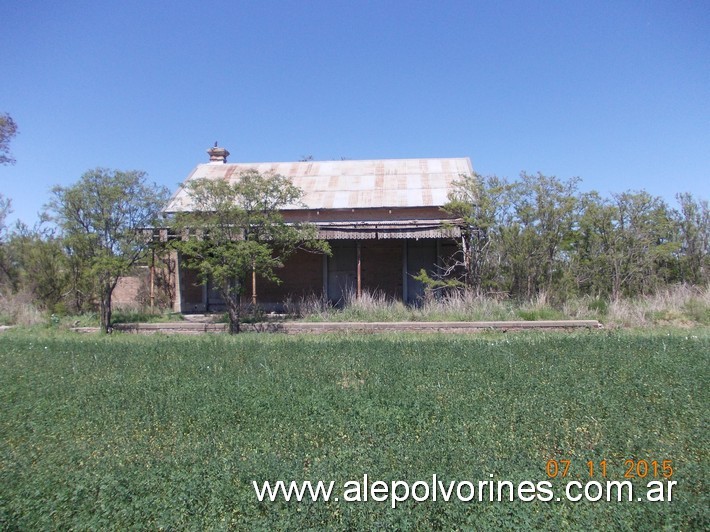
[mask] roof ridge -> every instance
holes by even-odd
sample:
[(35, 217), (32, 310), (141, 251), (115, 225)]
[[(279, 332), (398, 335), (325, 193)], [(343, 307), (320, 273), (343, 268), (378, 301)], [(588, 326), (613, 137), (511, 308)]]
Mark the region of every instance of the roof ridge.
[[(469, 160), (470, 158), (466, 156), (459, 156), (455, 157), (432, 157), (398, 158), (361, 159), (328, 160), (296, 161), (244, 161), (224, 163), (222, 166), (262, 165), (298, 164), (309, 165), (307, 164), (324, 163), (352, 163), (375, 162), (385, 161), (390, 162), (413, 161), (421, 161), (464, 160)], [(197, 166), (213, 166), (213, 163), (205, 162)]]

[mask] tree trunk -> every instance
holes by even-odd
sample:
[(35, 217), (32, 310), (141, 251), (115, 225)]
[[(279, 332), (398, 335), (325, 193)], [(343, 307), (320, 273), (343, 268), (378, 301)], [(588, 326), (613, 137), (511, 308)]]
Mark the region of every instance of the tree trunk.
[(471, 272), (471, 259), (469, 247), (467, 244), (468, 235), (464, 233), (461, 239), (461, 243), (463, 259), (464, 273), (464, 283), (467, 288), (471, 287), (470, 286)]
[(102, 331), (107, 334), (112, 332), (111, 322), (112, 312), (112, 306), (111, 302), (112, 298), (112, 288), (109, 286), (104, 286), (101, 291), (100, 302), (100, 323)]
[(620, 269), (615, 260), (612, 265), (612, 300), (616, 302), (620, 300), (621, 294), (621, 276)]
[(229, 334), (240, 334), (240, 321), (241, 299), (241, 295), (239, 285), (232, 287), (228, 285), (223, 292), (223, 298), (227, 304), (227, 308), (229, 319)]
[[(228, 306), (229, 322), (229, 334), (240, 334), (240, 318), (239, 305), (237, 304), (235, 305), (230, 303)], [(236, 295), (235, 298), (239, 298)]]

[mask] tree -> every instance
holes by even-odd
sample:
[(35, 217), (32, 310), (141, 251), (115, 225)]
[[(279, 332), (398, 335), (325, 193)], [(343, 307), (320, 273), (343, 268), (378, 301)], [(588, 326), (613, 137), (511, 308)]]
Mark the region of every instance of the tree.
[(12, 212), (10, 199), (7, 199), (0, 195), (0, 243), (1, 243), (5, 233), (6, 229), (5, 221), (7, 216)]
[(672, 212), (676, 223), (681, 252), (680, 261), (680, 281), (701, 284), (707, 281), (710, 270), (710, 208), (707, 200), (696, 199), (691, 193), (675, 194), (680, 208)]
[(505, 198), (511, 187), (506, 180), (493, 176), (483, 177), (475, 173), (470, 175), (463, 175), (453, 183), (454, 188), (448, 197), (448, 203), (442, 208), (446, 213), (456, 218), (461, 231), (457, 252), (445, 266), (441, 276), (446, 279), (456, 272), (461, 272), (455, 282), (461, 283), (468, 289), (480, 294), (486, 280), (490, 280), (492, 272), (489, 261), (490, 250), (495, 246), (505, 208)]
[(580, 220), (577, 247), (576, 268), (578, 280), (599, 295), (607, 292), (614, 301), (624, 296), (636, 296), (650, 293), (659, 285), (668, 282), (667, 265), (671, 263), (678, 250), (678, 244), (673, 237), (673, 229), (671, 216), (665, 203), (658, 197), (654, 197), (644, 191), (636, 192), (629, 191), (612, 195), (611, 200), (604, 200), (595, 193), (586, 194), (583, 199), (583, 214)]
[(552, 176), (522, 173), (520, 181), (514, 184), (510, 196), (513, 212), (511, 223), (507, 223), (502, 238), (504, 248), (511, 270), (512, 293), (521, 298), (530, 298), (542, 291), (552, 293), (563, 284), (566, 269), (568, 265), (567, 249), (577, 217), (578, 203), (576, 194), (579, 178), (572, 178), (565, 181)]
[(25, 290), (32, 294), (34, 300), (40, 308), (47, 309), (53, 312), (61, 312), (65, 308), (62, 302), (68, 283), (67, 257), (64, 252), (62, 241), (55, 233), (55, 229), (44, 225), (40, 222), (32, 229), (19, 221), (10, 236), (7, 246), (8, 253), (12, 267), (12, 280), (14, 290)]
[(0, 194), (0, 281), (12, 280), (12, 269), (6, 251), (6, 240), (7, 236), (6, 217), (12, 212), (11, 207), (11, 201)]
[(246, 170), (234, 181), (200, 179), (188, 182), (187, 191), (192, 203), (192, 211), (177, 214), (174, 221), (175, 230), (184, 237), (172, 244), (181, 252), (186, 265), (196, 270), (202, 283), (212, 282), (227, 305), (231, 334), (239, 333), (241, 310), (241, 296), (253, 272), (269, 280), (279, 282), (276, 272), (286, 258), (298, 249), (329, 253), (328, 243), (317, 239), (315, 225), (303, 223), (285, 223), (281, 210), (285, 207), (299, 203), (302, 191), (287, 178), (277, 174), (262, 174), (254, 170)]
[(17, 133), (17, 125), (9, 114), (5, 113), (6, 114), (0, 114), (0, 164), (4, 165), (7, 164), (13, 164), (16, 162), (9, 152), (9, 142)]
[[(539, 174), (522, 173), (519, 181), (512, 183), (495, 176), (483, 177), (476, 174), (462, 177), (454, 183), (454, 189), (443, 209), (455, 218), (461, 232), (457, 253), (437, 279), (432, 280), (423, 274), (417, 278), (431, 286), (449, 287), (452, 279), (479, 294), (488, 289), (506, 292), (518, 298), (529, 298), (542, 291), (553, 294), (561, 293), (566, 286), (579, 203), (576, 194), (579, 179), (575, 178), (565, 181)], [(443, 281), (447, 276), (450, 280), (448, 284)]]
[(57, 186), (52, 191), (54, 197), (48, 207), (54, 219), (63, 232), (68, 254), (83, 265), (82, 271), (90, 275), (95, 294), (99, 300), (101, 328), (106, 332), (111, 332), (112, 295), (119, 278), (127, 273), (147, 252), (150, 238), (146, 238), (143, 229), (154, 226), (158, 221), (161, 210), (168, 196), (167, 188), (146, 184), (146, 173), (138, 171), (118, 171), (98, 168), (85, 173), (76, 184), (68, 187)]
[[(14, 164), (15, 160), (9, 155), (9, 142), (17, 134), (17, 126), (9, 114), (0, 114), (0, 165)], [(4, 241), (6, 230), (5, 221), (7, 216), (12, 212), (10, 199), (5, 197), (0, 192), (0, 276), (9, 277), (9, 267), (4, 247)]]
[(602, 198), (595, 190), (581, 196), (580, 200), (582, 213), (580, 217), (576, 238), (574, 243), (573, 268), (576, 282), (582, 292), (595, 296), (607, 296), (613, 292), (615, 273), (619, 271), (619, 261), (621, 256), (620, 243), (617, 230), (617, 216), (616, 209), (610, 200)]
[(628, 296), (643, 295), (653, 292), (657, 286), (665, 281), (660, 266), (670, 258), (677, 249), (677, 243), (672, 241), (671, 218), (666, 203), (659, 197), (655, 197), (644, 191), (635, 192), (629, 191), (619, 194), (612, 194), (612, 202), (615, 208), (617, 240), (621, 249), (611, 251), (614, 258), (613, 269), (612, 298), (617, 299), (625, 292)]

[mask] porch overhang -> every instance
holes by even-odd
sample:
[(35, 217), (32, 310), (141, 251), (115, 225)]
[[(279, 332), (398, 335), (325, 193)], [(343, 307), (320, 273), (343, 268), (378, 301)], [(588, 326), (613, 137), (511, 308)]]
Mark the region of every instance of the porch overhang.
[(376, 239), (381, 240), (394, 239), (445, 238), (456, 238), (460, 236), (462, 230), (450, 220), (405, 220), (401, 221), (334, 222), (316, 223), (319, 238), (327, 240), (363, 240)]
[[(457, 238), (461, 236), (461, 227), (458, 220), (447, 219), (433, 220), (424, 220), (371, 221), (341, 222), (311, 222), (318, 229), (318, 238), (325, 240), (374, 240), (438, 238)], [(164, 243), (176, 238), (186, 239), (190, 236), (200, 236), (201, 231), (193, 229), (178, 234), (167, 228), (144, 228), (145, 240)]]

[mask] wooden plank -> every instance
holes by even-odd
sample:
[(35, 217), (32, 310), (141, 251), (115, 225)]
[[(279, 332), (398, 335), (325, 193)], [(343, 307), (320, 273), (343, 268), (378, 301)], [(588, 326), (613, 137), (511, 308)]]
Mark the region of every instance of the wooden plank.
[(357, 289), (356, 294), (357, 300), (361, 298), (362, 291), (361, 290), (362, 286), (361, 263), (361, 242), (359, 239), (356, 244), (357, 266), (356, 277), (357, 275)]

